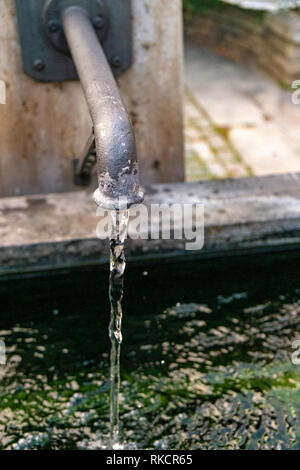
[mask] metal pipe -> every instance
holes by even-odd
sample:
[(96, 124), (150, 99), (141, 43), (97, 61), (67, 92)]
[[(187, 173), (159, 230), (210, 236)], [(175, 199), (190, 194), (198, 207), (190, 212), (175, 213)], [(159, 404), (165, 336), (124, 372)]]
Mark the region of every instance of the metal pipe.
[(70, 6), (63, 11), (62, 16), (63, 28), (83, 89), (89, 108), (93, 123), (96, 146), (98, 179), (99, 187), (95, 193), (95, 199), (98, 205), (106, 209), (112, 209), (121, 210), (143, 201), (143, 194), (139, 182), (136, 146), (132, 126), (127, 112), (120, 96), (118, 87), (87, 12), (84, 8), (77, 6)]

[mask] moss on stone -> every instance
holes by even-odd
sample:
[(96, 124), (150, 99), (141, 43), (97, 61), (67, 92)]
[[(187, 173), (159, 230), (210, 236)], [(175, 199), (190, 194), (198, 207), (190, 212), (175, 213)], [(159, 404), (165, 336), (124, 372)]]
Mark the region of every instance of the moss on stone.
[(233, 6), (225, 3), (221, 0), (183, 0), (183, 10), (186, 17), (196, 14), (203, 15), (207, 15), (213, 11), (217, 10), (222, 11), (230, 9), (234, 9), (240, 11), (248, 12), (250, 17), (252, 17), (254, 22), (261, 22), (265, 15), (265, 11), (255, 10), (249, 10), (243, 9), (237, 6)]

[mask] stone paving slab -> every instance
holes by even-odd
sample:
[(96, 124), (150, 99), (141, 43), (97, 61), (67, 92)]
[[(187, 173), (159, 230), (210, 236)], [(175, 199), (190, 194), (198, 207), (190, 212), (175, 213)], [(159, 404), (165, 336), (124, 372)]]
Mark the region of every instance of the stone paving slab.
[(234, 63), (208, 49), (186, 44), (185, 51), (185, 125), (186, 147), (186, 177), (189, 182), (204, 178), (208, 179), (273, 174), (300, 171), (300, 136), (299, 132), (300, 106), (294, 105), (291, 100), (293, 90), (283, 89), (267, 74), (253, 66)]

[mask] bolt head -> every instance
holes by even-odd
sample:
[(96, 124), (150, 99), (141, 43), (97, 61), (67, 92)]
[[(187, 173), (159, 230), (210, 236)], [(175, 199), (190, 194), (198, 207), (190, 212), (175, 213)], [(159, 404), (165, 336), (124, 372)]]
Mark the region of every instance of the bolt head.
[(115, 56), (112, 61), (113, 66), (116, 67), (120, 67), (121, 65), (121, 58), (119, 56)]
[(93, 18), (93, 24), (96, 29), (103, 29), (105, 25), (105, 18), (103, 16), (99, 15)]
[(38, 71), (43, 71), (45, 68), (45, 64), (43, 60), (41, 59), (36, 59), (33, 64), (35, 70)]
[(47, 25), (48, 31), (52, 33), (54, 33), (58, 31), (59, 31), (60, 27), (60, 24), (57, 22), (53, 20), (50, 20)]

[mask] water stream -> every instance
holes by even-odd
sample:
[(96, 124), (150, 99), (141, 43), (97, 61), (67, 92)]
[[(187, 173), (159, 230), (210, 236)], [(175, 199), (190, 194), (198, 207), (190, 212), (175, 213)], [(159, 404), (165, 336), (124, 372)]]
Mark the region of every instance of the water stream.
[(111, 212), (112, 226), (112, 232), (110, 242), (110, 276), (109, 293), (111, 313), (109, 328), (109, 335), (111, 342), (110, 367), (110, 379), (111, 383), (110, 402), (110, 432), (111, 446), (116, 449), (119, 445), (119, 404), (120, 382), (120, 351), (122, 340), (122, 334), (121, 330), (122, 322), (122, 306), (124, 273), (126, 264), (124, 249), (124, 243), (126, 235), (129, 216), (129, 210), (123, 211), (115, 211)]

